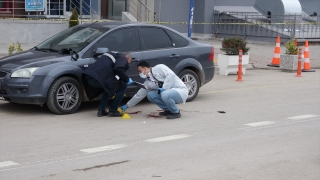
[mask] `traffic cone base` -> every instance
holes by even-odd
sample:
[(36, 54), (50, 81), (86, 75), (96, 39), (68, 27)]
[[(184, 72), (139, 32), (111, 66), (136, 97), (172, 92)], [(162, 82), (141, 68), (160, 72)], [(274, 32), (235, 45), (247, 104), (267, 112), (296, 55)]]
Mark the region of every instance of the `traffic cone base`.
[(276, 67), (280, 67), (280, 65), (274, 64), (269, 64), (266, 66)]
[(311, 69), (309, 70), (304, 70), (303, 68), (302, 72), (314, 72), (316, 71)]

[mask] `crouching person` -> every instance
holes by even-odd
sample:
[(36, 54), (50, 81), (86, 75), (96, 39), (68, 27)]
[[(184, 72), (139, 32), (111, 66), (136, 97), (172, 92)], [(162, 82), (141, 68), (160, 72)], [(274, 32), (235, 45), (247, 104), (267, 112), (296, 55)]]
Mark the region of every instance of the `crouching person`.
[(143, 61), (137, 65), (137, 67), (140, 77), (146, 79), (144, 83), (145, 88), (141, 88), (127, 103), (127, 104), (121, 107), (122, 111), (125, 111), (126, 109), (134, 106), (147, 96), (148, 100), (163, 109), (165, 111), (158, 114), (161, 116), (166, 116), (167, 119), (175, 119), (181, 117), (181, 113), (179, 109), (176, 104), (185, 103), (188, 96), (188, 89), (181, 79), (169, 68), (165, 65), (161, 64), (154, 66), (156, 67), (151, 67), (147, 62)]
[[(129, 64), (131, 63), (132, 59), (129, 53), (124, 54), (113, 52), (108, 52), (98, 57), (96, 61), (85, 70), (82, 76), (82, 82), (87, 95), (90, 100), (94, 99), (102, 93), (102, 96), (98, 110), (97, 116), (100, 117), (105, 116), (114, 117), (118, 117), (123, 116), (116, 110), (120, 104), (127, 89), (127, 85), (134, 82), (127, 76), (126, 72), (129, 68)], [(115, 96), (111, 105), (107, 113), (106, 109), (108, 101), (112, 96)]]

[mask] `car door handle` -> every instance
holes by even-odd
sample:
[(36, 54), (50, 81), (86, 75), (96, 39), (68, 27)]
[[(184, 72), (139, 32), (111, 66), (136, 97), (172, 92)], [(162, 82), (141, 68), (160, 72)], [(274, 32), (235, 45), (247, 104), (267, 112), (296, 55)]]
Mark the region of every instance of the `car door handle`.
[(174, 54), (173, 54), (169, 57), (172, 58), (177, 58), (181, 56)]

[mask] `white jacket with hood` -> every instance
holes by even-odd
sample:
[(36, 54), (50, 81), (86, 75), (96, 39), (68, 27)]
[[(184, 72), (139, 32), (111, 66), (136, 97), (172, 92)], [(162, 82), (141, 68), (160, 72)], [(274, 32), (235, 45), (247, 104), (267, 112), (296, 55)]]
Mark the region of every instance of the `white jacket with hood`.
[(166, 65), (160, 64), (153, 67), (151, 68), (152, 74), (150, 71), (149, 73), (149, 77), (151, 78), (147, 78), (144, 83), (146, 89), (142, 88), (128, 101), (127, 105), (128, 107), (132, 107), (134, 106), (147, 96), (147, 94), (151, 91), (157, 91), (159, 87), (157, 83), (156, 84), (156, 80), (164, 82), (163, 87), (161, 87), (165, 90), (173, 89), (177, 91), (180, 95), (184, 103), (186, 102), (188, 95), (188, 89), (181, 79), (169, 68)]

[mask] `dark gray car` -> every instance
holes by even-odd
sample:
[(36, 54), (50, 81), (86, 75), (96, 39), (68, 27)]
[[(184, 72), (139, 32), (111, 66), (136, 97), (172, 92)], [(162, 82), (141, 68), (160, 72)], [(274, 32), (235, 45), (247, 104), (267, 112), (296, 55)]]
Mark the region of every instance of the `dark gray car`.
[[(136, 66), (139, 61), (144, 60), (148, 62), (152, 66), (159, 64), (164, 64), (171, 68), (186, 84), (189, 89), (189, 94), (188, 101), (193, 100), (197, 95), (200, 87), (213, 79), (215, 69), (213, 60), (214, 50), (212, 46), (205, 44), (198, 43), (187, 38), (174, 30), (164, 26), (139, 23), (109, 22), (85, 24), (70, 28), (54, 36), (35, 47), (29, 50), (0, 59), (0, 99), (10, 102), (24, 104), (34, 104), (41, 105), (46, 104), (51, 111), (58, 114), (69, 114), (75, 112), (83, 101), (88, 101), (81, 83), (81, 76), (83, 71), (91, 64), (96, 61), (95, 57), (97, 48), (107, 48), (111, 51), (130, 52), (133, 58), (130, 69), (126, 72), (135, 81), (143, 81), (139, 76), (137, 72)], [(129, 86), (126, 93), (127, 98), (132, 96), (139, 90), (134, 86)]]

